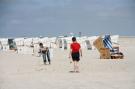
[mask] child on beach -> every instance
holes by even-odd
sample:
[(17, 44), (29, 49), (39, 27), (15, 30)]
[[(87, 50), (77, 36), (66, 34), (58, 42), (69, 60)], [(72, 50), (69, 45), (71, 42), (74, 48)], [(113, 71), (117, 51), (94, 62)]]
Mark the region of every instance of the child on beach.
[(47, 59), (46, 61), (46, 56), (50, 65), (51, 64), (50, 55), (49, 48), (48, 47), (44, 47), (42, 43), (39, 44), (40, 48), (39, 51), (42, 55), (44, 64), (46, 65)]
[(70, 45), (70, 49), (69, 58), (73, 57), (72, 58), (72, 60), (74, 64), (74, 71), (72, 72), (77, 72), (78, 74), (79, 70), (79, 66), (78, 63), (80, 60), (80, 56), (82, 56), (82, 52), (80, 44), (76, 41), (76, 37), (73, 37), (72, 40), (73, 43)]

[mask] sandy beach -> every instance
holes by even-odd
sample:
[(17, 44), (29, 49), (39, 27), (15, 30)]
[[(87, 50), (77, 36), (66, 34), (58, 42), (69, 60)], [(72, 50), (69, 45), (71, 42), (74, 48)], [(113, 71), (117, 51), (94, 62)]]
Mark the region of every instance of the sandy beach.
[(124, 53), (124, 59), (99, 59), (99, 54), (97, 50), (83, 50), (83, 57), (81, 58), (80, 65), (80, 73), (70, 73), (69, 71), (73, 70), (73, 64), (70, 64), (70, 60), (68, 58), (69, 50), (64, 50), (54, 49), (52, 61), (52, 65), (44, 65), (43, 62), (42, 57), (38, 57), (30, 55), (24, 54), (18, 54), (12, 51), (10, 51), (4, 52), (0, 51), (0, 89), (134, 89), (135, 87), (135, 55), (134, 57), (135, 51), (135, 38), (125, 37), (121, 37), (119, 41), (120, 47), (120, 51)]

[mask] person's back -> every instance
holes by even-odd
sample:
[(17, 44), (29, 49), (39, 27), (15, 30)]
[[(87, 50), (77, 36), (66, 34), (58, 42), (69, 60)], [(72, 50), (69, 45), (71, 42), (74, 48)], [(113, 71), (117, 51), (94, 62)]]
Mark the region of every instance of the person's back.
[(75, 42), (71, 44), (71, 48), (73, 53), (78, 52), (79, 52), (80, 46), (80, 44), (76, 42)]
[(80, 56), (82, 56), (82, 52), (80, 44), (77, 42), (75, 37), (73, 37), (72, 40), (73, 43), (70, 45), (70, 51), (69, 58), (72, 57), (72, 61), (74, 62), (74, 72), (79, 72), (79, 68), (78, 63), (80, 60)]

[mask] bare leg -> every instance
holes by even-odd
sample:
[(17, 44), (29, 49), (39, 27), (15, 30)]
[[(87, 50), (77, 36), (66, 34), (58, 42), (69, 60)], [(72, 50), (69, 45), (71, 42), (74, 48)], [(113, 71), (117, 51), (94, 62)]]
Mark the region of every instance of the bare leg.
[(79, 62), (76, 62), (76, 72), (79, 72)]
[(79, 66), (77, 65), (79, 65), (77, 61), (74, 61), (74, 70), (75, 72), (79, 72)]
[(76, 61), (74, 61), (74, 73), (76, 70)]

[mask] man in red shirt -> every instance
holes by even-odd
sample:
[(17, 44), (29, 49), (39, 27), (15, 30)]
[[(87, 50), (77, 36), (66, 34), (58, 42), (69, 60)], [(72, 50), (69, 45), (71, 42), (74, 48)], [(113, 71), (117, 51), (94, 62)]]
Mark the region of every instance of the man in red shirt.
[(79, 68), (78, 63), (80, 59), (80, 56), (82, 56), (82, 52), (80, 44), (76, 41), (76, 37), (73, 37), (72, 40), (73, 43), (70, 45), (70, 51), (69, 58), (73, 57), (72, 58), (72, 60), (74, 64), (74, 71), (72, 72), (79, 72)]

